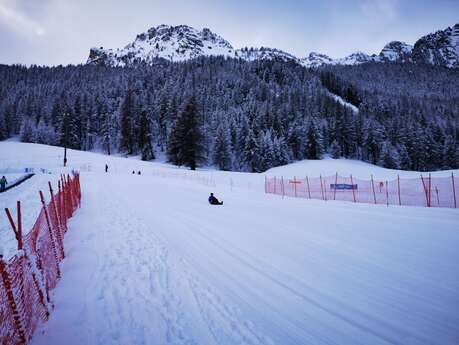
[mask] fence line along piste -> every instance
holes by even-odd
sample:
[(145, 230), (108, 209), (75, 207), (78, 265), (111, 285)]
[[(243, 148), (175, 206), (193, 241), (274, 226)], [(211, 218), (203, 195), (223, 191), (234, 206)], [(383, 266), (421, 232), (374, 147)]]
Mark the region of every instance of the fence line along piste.
[(17, 241), (17, 252), (12, 258), (5, 258), (0, 254), (0, 344), (25, 344), (30, 340), (39, 323), (47, 320), (53, 307), (49, 292), (55, 288), (61, 275), (59, 263), (64, 259), (65, 255), (63, 239), (68, 229), (67, 222), (74, 212), (80, 206), (81, 194), (79, 174), (74, 172), (73, 177), (61, 175), (61, 179), (58, 183), (58, 192), (55, 194), (49, 182), (50, 201), (47, 205), (43, 191), (38, 191), (42, 207), (33, 227), (27, 234), (23, 235), (21, 215), (21, 202), (17, 201), (17, 211), (16, 222), (8, 207), (5, 211)]
[(347, 177), (336, 174), (332, 176), (325, 176), (284, 179), (284, 177), (265, 177), (265, 193), (291, 197), (324, 200), (338, 200), (359, 203), (379, 204), (388, 205), (457, 208), (457, 201), (459, 181), (457, 177), (452, 173), (450, 177), (435, 177), (422, 175), (418, 178), (406, 178), (402, 179), (398, 176), (393, 180), (371, 178), (367, 180), (354, 178), (351, 174)]

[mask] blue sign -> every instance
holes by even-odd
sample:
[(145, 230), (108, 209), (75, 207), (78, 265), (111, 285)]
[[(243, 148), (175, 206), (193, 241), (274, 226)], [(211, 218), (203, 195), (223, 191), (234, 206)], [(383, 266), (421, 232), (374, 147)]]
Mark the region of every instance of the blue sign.
[(330, 184), (330, 189), (341, 190), (357, 190), (357, 184)]

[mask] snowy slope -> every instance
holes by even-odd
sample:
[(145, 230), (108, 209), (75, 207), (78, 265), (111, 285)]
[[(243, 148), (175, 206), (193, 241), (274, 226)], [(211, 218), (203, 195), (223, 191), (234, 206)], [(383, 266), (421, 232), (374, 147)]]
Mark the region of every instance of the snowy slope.
[(38, 191), (42, 190), (46, 198), (49, 202), (49, 193), (48, 182), (52, 182), (54, 188), (57, 190), (57, 182), (60, 176), (56, 174), (42, 174), (38, 173), (23, 183), (16, 187), (0, 194), (0, 253), (9, 258), (14, 254), (17, 246), (17, 242), (15, 238), (9, 222), (4, 211), (5, 208), (9, 208), (16, 221), (16, 201), (21, 201), (23, 231), (30, 231), (38, 215), (41, 205)]
[(329, 96), (333, 98), (333, 99), (337, 101), (341, 104), (350, 109), (355, 113), (357, 114), (359, 110), (356, 106), (346, 101), (341, 97), (338, 95), (328, 92)]
[[(82, 168), (82, 207), (70, 221), (70, 230), (65, 240), (67, 257), (63, 263), (63, 276), (52, 296), (55, 306), (49, 322), (41, 326), (31, 344), (362, 344), (457, 344), (459, 317), (456, 306), (459, 301), (459, 252), (459, 214), (458, 210), (379, 206), (282, 198), (263, 194), (263, 174), (246, 174), (201, 170), (182, 178), (184, 171), (162, 163), (153, 163), (70, 150), (69, 166)], [(267, 174), (327, 173), (326, 169), (352, 172), (356, 176), (392, 174), (396, 172), (344, 159), (303, 162), (270, 170)], [(40, 165), (58, 173), (61, 148), (29, 144), (2, 142), (0, 146), (0, 162), (14, 162), (14, 156), (21, 152), (31, 165)], [(224, 207), (210, 207), (206, 200), (210, 190), (225, 201)], [(230, 180), (241, 185), (252, 183), (260, 188), (231, 188)], [(142, 170), (142, 176), (130, 174), (131, 169)], [(103, 173), (104, 163), (109, 163), (110, 174)]]
[[(71, 224), (72, 231), (66, 240), (69, 257), (64, 265), (64, 276), (54, 295), (56, 308), (49, 322), (41, 328), (32, 344), (245, 344), (456, 344), (459, 320), (456, 308), (459, 284), (457, 267), (459, 236), (457, 229), (459, 218), (457, 211), (392, 208), (336, 204), (327, 207), (321, 202), (308, 202), (267, 197), (262, 194), (242, 191), (232, 194), (228, 188), (211, 188), (153, 179), (146, 176), (126, 176), (121, 185), (119, 175), (82, 174), (84, 205)], [(224, 198), (225, 207), (213, 208), (205, 203), (209, 190)]]

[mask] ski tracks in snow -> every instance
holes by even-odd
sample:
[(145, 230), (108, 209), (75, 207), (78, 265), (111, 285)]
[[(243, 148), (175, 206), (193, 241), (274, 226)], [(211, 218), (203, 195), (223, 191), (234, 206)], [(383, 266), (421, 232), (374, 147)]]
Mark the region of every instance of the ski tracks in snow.
[(247, 320), (246, 321), (240, 320), (238, 310), (227, 305), (210, 286), (205, 288), (200, 282), (199, 278), (194, 277), (188, 273), (188, 282), (196, 302), (197, 302), (202, 316), (214, 339), (216, 344), (245, 344), (249, 345), (254, 344), (267, 345), (274, 344), (270, 339), (257, 331), (253, 323)]
[[(76, 344), (172, 344), (176, 345), (215, 344), (271, 345), (275, 344), (427, 344), (436, 343), (453, 344), (457, 333), (457, 317), (454, 310), (456, 279), (443, 281), (450, 271), (456, 272), (450, 263), (456, 256), (449, 245), (442, 238), (448, 235), (457, 242), (457, 234), (443, 226), (440, 238), (426, 237), (443, 251), (418, 240), (419, 249), (412, 251), (406, 238), (416, 233), (387, 224), (381, 225), (377, 209), (375, 221), (362, 216), (363, 226), (374, 227), (371, 236), (349, 227), (354, 223), (343, 214), (350, 211), (352, 217), (358, 217), (360, 208), (351, 211), (337, 204), (334, 217), (324, 222), (320, 213), (322, 209), (310, 204), (308, 210), (294, 200), (281, 209), (278, 203), (242, 193), (225, 195), (225, 207), (210, 209), (206, 202), (208, 188), (142, 176), (126, 176), (120, 181), (117, 175), (82, 174), (83, 199), (82, 207), (71, 221), (66, 241), (67, 258), (63, 263), (63, 277), (53, 294), (56, 307), (48, 323), (42, 326), (32, 341), (33, 345)], [(424, 275), (438, 272), (435, 276), (442, 284), (425, 284)], [(384, 240), (403, 239), (392, 252), (390, 243), (379, 244), (377, 235)], [(417, 255), (425, 270), (417, 268), (408, 255)], [(308, 226), (295, 224), (297, 217), (308, 217)], [(433, 264), (430, 255), (441, 263), (435, 272), (428, 268)], [(430, 288), (410, 292), (420, 282)], [(385, 261), (383, 254), (387, 252), (395, 257)], [(407, 222), (408, 226), (416, 226), (417, 221)], [(341, 222), (352, 224), (341, 229)]]
[[(194, 272), (190, 264), (177, 252), (171, 251), (167, 242), (155, 230), (164, 223), (154, 223), (155, 217), (145, 213), (149, 209), (132, 207), (127, 199), (122, 197), (122, 191), (97, 185), (96, 181), (86, 178), (83, 207), (73, 226), (77, 232), (68, 241), (78, 240), (79, 244), (73, 245), (69, 256), (64, 264), (69, 266), (78, 265), (74, 260), (81, 260), (81, 254), (72, 259), (72, 254), (84, 247), (87, 262), (84, 273), (74, 274), (64, 271), (63, 278), (55, 292), (56, 308), (49, 321), (35, 334), (33, 344), (111, 344), (172, 344), (176, 345), (219, 344), (273, 344), (266, 337), (257, 333), (252, 322), (241, 320), (237, 310), (222, 299), (214, 289), (198, 277), (199, 272)], [(74, 299), (69, 307), (64, 305), (69, 298)], [(79, 283), (67, 280), (78, 279)]]

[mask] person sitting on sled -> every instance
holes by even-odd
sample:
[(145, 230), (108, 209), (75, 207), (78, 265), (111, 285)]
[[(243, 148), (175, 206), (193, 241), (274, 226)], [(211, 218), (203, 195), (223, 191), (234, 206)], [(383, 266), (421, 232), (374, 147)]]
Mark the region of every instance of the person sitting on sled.
[(208, 199), (209, 203), (212, 205), (223, 205), (223, 202), (221, 202), (215, 197), (213, 193), (211, 193)]

